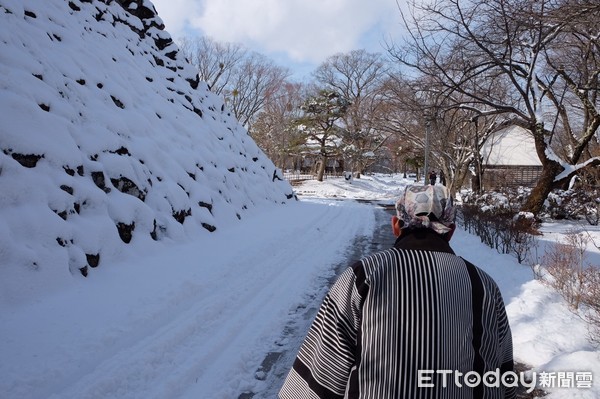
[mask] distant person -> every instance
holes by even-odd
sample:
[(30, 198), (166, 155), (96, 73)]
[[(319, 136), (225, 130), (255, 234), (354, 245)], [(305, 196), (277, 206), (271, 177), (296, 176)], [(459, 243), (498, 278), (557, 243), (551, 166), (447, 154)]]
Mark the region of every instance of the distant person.
[(430, 186), (431, 185), (435, 185), (437, 177), (435, 171), (431, 171), (429, 175)]
[(396, 202), (396, 215), (392, 217), (392, 231), (397, 238), (393, 248), (378, 252), (354, 264), (339, 277), (326, 296), (279, 393), (281, 399), (320, 398), (432, 399), (445, 398), (457, 399), (515, 398), (515, 389), (489, 379), (487, 384), (467, 384), (464, 377), (468, 372), (470, 377), (493, 373), (499, 377), (506, 372), (513, 372), (512, 338), (501, 293), (492, 278), (478, 267), (455, 255), (449, 244), (455, 228), (453, 203), (445, 186), (407, 186), (404, 195)]
[(440, 184), (443, 184), (441, 185), (446, 186), (446, 182), (445, 175), (442, 169), (440, 172)]

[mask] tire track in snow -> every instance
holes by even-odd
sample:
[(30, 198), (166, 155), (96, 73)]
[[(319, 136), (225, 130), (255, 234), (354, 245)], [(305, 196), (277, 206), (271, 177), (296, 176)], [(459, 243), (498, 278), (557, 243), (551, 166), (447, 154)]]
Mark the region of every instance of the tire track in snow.
[[(268, 234), (261, 232), (260, 237), (268, 240), (260, 242), (250, 236), (257, 225), (237, 229), (231, 235), (232, 244), (217, 265), (208, 266), (219, 270), (196, 275), (197, 280), (182, 284), (183, 294), (178, 294), (177, 302), (184, 302), (188, 306), (172, 307), (167, 303), (163, 312), (176, 311), (164, 319), (165, 324), (154, 330), (139, 328), (131, 334), (137, 334), (134, 346), (113, 349), (109, 347), (103, 360), (92, 369), (83, 371), (75, 383), (56, 396), (63, 398), (123, 397), (134, 398), (194, 397), (233, 398), (247, 387), (248, 381), (235, 381), (242, 372), (252, 376), (257, 366), (256, 359), (266, 352), (285, 324), (291, 304), (282, 299), (302, 296), (311, 282), (323, 276), (334, 276), (333, 266), (341, 257), (354, 236), (373, 227), (360, 225), (366, 217), (356, 217), (356, 212), (372, 212), (367, 205), (352, 204), (340, 206), (313, 205), (311, 211), (298, 214), (280, 211), (283, 220)], [(190, 252), (186, 255), (201, 257), (206, 254)]]
[(371, 253), (391, 247), (395, 240), (391, 233), (390, 218), (394, 213), (393, 206), (380, 205), (374, 206), (375, 216), (375, 227), (370, 236), (355, 236), (353, 245), (348, 250), (343, 261), (337, 265), (335, 275), (328, 279), (323, 279), (319, 286), (320, 290), (307, 294), (303, 303), (295, 309), (290, 311), (291, 319), (286, 325), (281, 336), (275, 341), (276, 347), (266, 354), (255, 375), (256, 379), (262, 381), (255, 384), (254, 389), (246, 389), (236, 396), (239, 399), (269, 399), (277, 397), (278, 392), (293, 363), (297, 352), (315, 316), (324, 296), (337, 277), (352, 263)]

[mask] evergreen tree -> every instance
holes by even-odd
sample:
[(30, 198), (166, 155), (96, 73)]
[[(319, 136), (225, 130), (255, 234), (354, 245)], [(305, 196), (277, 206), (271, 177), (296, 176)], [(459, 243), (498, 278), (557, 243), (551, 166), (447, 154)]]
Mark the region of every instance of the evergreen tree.
[(338, 154), (342, 129), (337, 123), (346, 113), (350, 105), (347, 99), (343, 98), (336, 92), (329, 90), (320, 90), (318, 94), (310, 97), (305, 100), (301, 107), (304, 114), (295, 121), (296, 128), (303, 133), (305, 137), (307, 147), (315, 146), (319, 156), (319, 160), (317, 172), (317, 180), (322, 182), (328, 159), (332, 156)]

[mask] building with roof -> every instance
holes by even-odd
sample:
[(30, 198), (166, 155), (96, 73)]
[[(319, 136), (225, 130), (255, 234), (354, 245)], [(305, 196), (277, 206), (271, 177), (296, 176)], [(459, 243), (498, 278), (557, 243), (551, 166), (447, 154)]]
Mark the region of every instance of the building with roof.
[(542, 165), (537, 155), (534, 140), (530, 132), (520, 126), (514, 126), (497, 131), (490, 136), (481, 150), (483, 175), (482, 180), (483, 189), (490, 190), (518, 186), (533, 187), (539, 179), (542, 169)]

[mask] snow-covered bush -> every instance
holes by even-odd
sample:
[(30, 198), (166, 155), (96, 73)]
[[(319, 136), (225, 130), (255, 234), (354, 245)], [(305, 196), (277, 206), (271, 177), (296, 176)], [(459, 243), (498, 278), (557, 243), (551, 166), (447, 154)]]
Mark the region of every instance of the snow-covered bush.
[(518, 262), (521, 263), (526, 260), (535, 243), (535, 235), (537, 235), (538, 223), (533, 214), (527, 214), (519, 211), (521, 203), (525, 197), (525, 191), (521, 189), (504, 193), (492, 192), (479, 195), (472, 193), (463, 194), (461, 209), (458, 220), (466, 230), (479, 236), (484, 244), (496, 249), (501, 253), (510, 253), (517, 257)]
[(598, 225), (600, 221), (600, 170), (596, 168), (579, 171), (571, 180), (567, 190), (554, 190), (548, 197), (545, 203), (544, 211), (547, 216), (553, 219), (560, 219), (579, 220), (584, 219), (591, 225)]
[(559, 220), (564, 219), (576, 220), (585, 219), (591, 225), (597, 225), (600, 221), (600, 189), (591, 187), (580, 187), (567, 190), (554, 190), (548, 197), (544, 209), (544, 213), (550, 218)]

